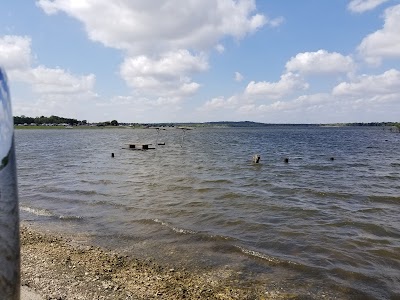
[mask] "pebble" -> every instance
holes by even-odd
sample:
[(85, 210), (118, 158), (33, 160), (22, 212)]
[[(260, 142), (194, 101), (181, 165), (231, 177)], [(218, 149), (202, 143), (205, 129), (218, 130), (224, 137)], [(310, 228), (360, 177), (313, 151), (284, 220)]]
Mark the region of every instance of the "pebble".
[(231, 286), (231, 280), (209, 280), (220, 274), (220, 270), (207, 270), (197, 269), (195, 273), (165, 265), (160, 267), (152, 260), (143, 261), (136, 258), (130, 258), (106, 251), (92, 246), (85, 248), (85, 252), (81, 251), (82, 247), (72, 245), (64, 241), (62, 237), (58, 239), (53, 238), (47, 234), (36, 232), (21, 225), (21, 282), (26, 282), (41, 295), (47, 295), (47, 299), (141, 299), (151, 299), (155, 298), (168, 299), (251, 299), (265, 299), (263, 282), (254, 287)]

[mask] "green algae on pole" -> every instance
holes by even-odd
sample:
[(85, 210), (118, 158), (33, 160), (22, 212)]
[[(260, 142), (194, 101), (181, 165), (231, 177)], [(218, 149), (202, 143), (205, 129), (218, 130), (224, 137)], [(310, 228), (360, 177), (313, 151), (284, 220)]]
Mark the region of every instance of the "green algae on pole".
[(20, 295), (20, 259), (19, 236), (19, 212), (17, 184), (14, 144), (13, 117), (12, 115), (9, 89), (6, 75), (2, 68), (0, 68), (0, 267), (0, 299), (19, 299)]

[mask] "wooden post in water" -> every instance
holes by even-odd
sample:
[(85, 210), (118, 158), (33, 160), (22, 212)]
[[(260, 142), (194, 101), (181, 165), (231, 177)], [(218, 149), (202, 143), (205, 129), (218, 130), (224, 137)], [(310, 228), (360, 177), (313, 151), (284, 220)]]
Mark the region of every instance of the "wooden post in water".
[(0, 67), (0, 298), (14, 300), (19, 299), (20, 295), (20, 257), (19, 234), (19, 211), (17, 187), (16, 165), (15, 161), (13, 119), (11, 108), (10, 98), (6, 73)]
[(261, 158), (259, 154), (255, 154), (253, 157), (253, 163), (259, 163), (260, 159)]

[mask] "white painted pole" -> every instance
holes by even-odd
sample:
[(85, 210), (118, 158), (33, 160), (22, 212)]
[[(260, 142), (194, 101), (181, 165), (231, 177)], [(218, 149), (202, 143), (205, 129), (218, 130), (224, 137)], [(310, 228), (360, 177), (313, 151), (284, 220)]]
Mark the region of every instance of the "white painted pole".
[(5, 72), (0, 67), (0, 299), (15, 300), (20, 298), (20, 256), (19, 233), (19, 213), (18, 196), (14, 142), (13, 117), (11, 109), (11, 104), (7, 78)]

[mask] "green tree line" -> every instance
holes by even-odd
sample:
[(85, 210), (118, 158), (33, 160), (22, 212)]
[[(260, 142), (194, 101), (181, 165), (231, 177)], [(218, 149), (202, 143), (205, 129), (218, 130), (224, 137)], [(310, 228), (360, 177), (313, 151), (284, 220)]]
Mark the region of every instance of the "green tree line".
[[(87, 125), (87, 120), (79, 120), (71, 118), (67, 118), (51, 115), (53, 116), (47, 117), (43, 116), (32, 118), (34, 117), (29, 117), (22, 115), (20, 116), (14, 116), (14, 123), (15, 125), (32, 124), (38, 125), (49, 124), (67, 124), (72, 126), (77, 125)], [(111, 122), (109, 121), (98, 123), (97, 122), (97, 126), (118, 126), (119, 124), (117, 120), (112, 120)]]
[(65, 118), (53, 115), (49, 117), (42, 116), (33, 118), (34, 117), (27, 117), (23, 115), (21, 116), (14, 116), (14, 123), (15, 125), (22, 124), (34, 124), (38, 125), (47, 124), (68, 124), (72, 126), (75, 125), (82, 124), (86, 124), (86, 120), (80, 121), (76, 119), (69, 118)]

